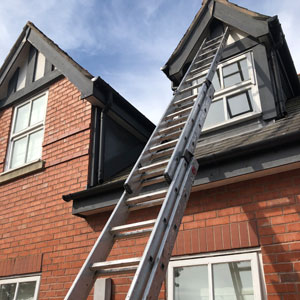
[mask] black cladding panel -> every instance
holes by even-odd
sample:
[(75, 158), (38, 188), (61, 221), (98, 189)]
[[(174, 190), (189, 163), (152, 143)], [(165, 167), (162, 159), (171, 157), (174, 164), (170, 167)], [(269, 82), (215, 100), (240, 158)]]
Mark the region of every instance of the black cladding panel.
[(142, 150), (144, 146), (139, 140), (111, 119), (106, 116), (105, 120), (104, 143), (103, 147), (104, 151), (103, 164), (103, 177), (104, 181), (128, 167), (134, 164)]

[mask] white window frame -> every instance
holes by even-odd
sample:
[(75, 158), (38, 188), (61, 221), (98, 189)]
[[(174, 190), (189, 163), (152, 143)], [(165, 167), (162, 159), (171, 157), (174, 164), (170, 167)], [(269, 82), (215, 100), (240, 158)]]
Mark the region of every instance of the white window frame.
[(13, 300), (16, 300), (19, 284), (23, 282), (30, 282), (35, 281), (36, 283), (34, 295), (33, 300), (37, 300), (38, 298), (39, 289), (40, 285), (40, 276), (23, 276), (25, 277), (12, 278), (4, 279), (0, 279), (0, 285), (5, 284), (9, 284), (16, 283), (16, 290)]
[(214, 300), (213, 290), (212, 265), (218, 263), (222, 263), (242, 261), (251, 261), (251, 270), (253, 283), (254, 297), (255, 300), (265, 300), (265, 295), (263, 292), (263, 287), (261, 283), (261, 277), (262, 271), (260, 267), (261, 264), (259, 254), (258, 252), (248, 252), (250, 253), (245, 253), (213, 256), (190, 258), (175, 260), (170, 261), (168, 268), (167, 279), (167, 290), (168, 300), (174, 300), (174, 268), (191, 266), (204, 265), (208, 265), (208, 278), (209, 300)]
[[(256, 117), (262, 113), (261, 105), (260, 101), (258, 88), (255, 68), (252, 50), (244, 53), (219, 63), (217, 69), (220, 75), (220, 80), (221, 90), (215, 92), (212, 102), (223, 101), (223, 106), (225, 117), (225, 121), (218, 123), (218, 124), (203, 128), (203, 131), (209, 131), (218, 128), (226, 126), (244, 120)], [(248, 67), (249, 75), (249, 79), (247, 80), (223, 89), (224, 85), (223, 71), (223, 67), (244, 59), (246, 58)], [(251, 107), (252, 105), (252, 111), (244, 113), (240, 115), (230, 118), (226, 99), (227, 97), (236, 95), (247, 90), (249, 90), (252, 96)], [(201, 72), (200, 75), (207, 75), (208, 69)], [(196, 88), (193, 93), (197, 92)], [(192, 83), (195, 84), (195, 82)]]
[[(42, 129), (44, 134), (45, 125), (47, 108), (48, 96), (48, 91), (45, 91), (14, 107), (13, 116), (10, 135), (8, 148), (7, 153), (8, 153), (6, 163), (5, 171), (8, 171), (17, 169), (33, 163), (38, 161), (42, 158), (41, 157), (37, 159), (30, 161), (26, 162), (23, 164), (14, 168), (11, 167), (12, 156), (13, 152), (13, 146), (14, 142), (22, 138), (26, 137), (26, 154), (27, 156), (28, 147), (28, 143), (29, 135), (33, 133)], [(39, 122), (22, 130), (17, 133), (14, 133), (14, 127), (15, 127), (18, 108), (19, 108), (26, 105), (30, 102), (30, 113), (31, 115), (33, 101), (44, 96), (45, 96), (46, 101), (45, 106), (45, 110), (44, 115), (42, 121)]]

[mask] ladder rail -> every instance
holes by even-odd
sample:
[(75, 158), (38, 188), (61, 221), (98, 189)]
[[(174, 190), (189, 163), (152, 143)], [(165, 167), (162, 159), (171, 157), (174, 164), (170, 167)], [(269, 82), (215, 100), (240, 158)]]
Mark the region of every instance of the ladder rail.
[(165, 175), (166, 179), (170, 182), (172, 179), (179, 162), (179, 158), (184, 154), (184, 149), (187, 141), (189, 137), (192, 133), (193, 124), (195, 120), (193, 119), (199, 109), (200, 106), (205, 97), (207, 91), (210, 86), (218, 64), (221, 58), (222, 51), (225, 45), (229, 33), (229, 29), (230, 28), (226, 27), (222, 40), (220, 43), (219, 47), (211, 64), (211, 66), (206, 76), (205, 82), (202, 86), (197, 98), (195, 102), (192, 110), (179, 138), (180, 143), (179, 141), (176, 145), (169, 162), (167, 168), (166, 166)]
[[(174, 135), (168, 125), (172, 124), (175, 129), (181, 125), (174, 125), (172, 119), (168, 120), (167, 116), (172, 116), (175, 110), (175, 104), (180, 103), (181, 97), (186, 97), (183, 87), (187, 83), (187, 78), (195, 66), (195, 62), (201, 52), (207, 44), (205, 39), (198, 50), (166, 110), (139, 157), (124, 184), (124, 191), (119, 201), (113, 211), (66, 296), (65, 300), (87, 299), (98, 274), (113, 274), (120, 271), (132, 272), (135, 268), (132, 264), (132, 259), (120, 260), (118, 262), (104, 263), (108, 256), (117, 238), (125, 238), (129, 236), (142, 235), (150, 233), (150, 236), (126, 297), (127, 300), (142, 300), (157, 299), (159, 291), (167, 269), (168, 264), (184, 212), (199, 165), (193, 155), (214, 94), (214, 88), (212, 84), (212, 79), (214, 75), (229, 33), (227, 26), (221, 38), (215, 55), (206, 76), (203, 84), (189, 113), (186, 117), (185, 123), (178, 139), (161, 144), (160, 132), (166, 133), (170, 131), (169, 135)], [(152, 205), (151, 201), (160, 203), (161, 207), (156, 222), (152, 220), (125, 225), (131, 210), (135, 210), (135, 206)], [(161, 178), (169, 183), (169, 188), (147, 194), (140, 194), (144, 185), (151, 185), (160, 182)], [(168, 162), (164, 161), (158, 162), (152, 159), (159, 150), (168, 152)], [(162, 164), (167, 166), (163, 172), (164, 176), (156, 177), (157, 170)], [(150, 228), (139, 229), (154, 223), (151, 233)], [(107, 268), (111, 265), (117, 266), (118, 270)], [(154, 172), (145, 176), (144, 172), (149, 170)], [(144, 184), (142, 179), (148, 177)], [(135, 265), (138, 259), (133, 259)]]
[[(152, 141), (156, 136), (159, 132), (160, 128), (160, 126), (158, 125), (153, 132), (147, 143), (135, 164), (126, 180), (124, 184), (124, 187), (128, 193), (132, 193), (134, 190), (138, 188), (139, 184), (135, 183), (138, 182), (135, 177), (134, 181), (134, 176), (139, 167), (143, 165), (145, 162), (143, 158), (148, 151), (149, 149), (152, 145)], [(205, 38), (199, 49), (183, 78), (177, 89), (177, 90), (181, 89), (185, 82), (186, 77), (188, 76), (194, 62), (204, 46), (206, 41), (206, 39)], [(166, 109), (163, 115), (158, 124), (164, 123), (164, 118), (169, 114), (171, 109), (173, 109), (173, 104), (177, 99), (179, 95), (176, 91), (170, 103)]]
[(149, 278), (146, 285), (142, 299), (153, 300), (157, 299), (160, 292), (161, 286), (162, 281), (164, 280), (169, 261), (171, 256), (178, 232), (185, 210), (188, 201), (192, 186), (194, 180), (199, 166), (197, 161), (193, 158), (190, 162), (187, 172), (183, 181), (184, 185), (182, 186), (177, 198), (175, 202), (174, 208), (171, 215), (161, 243), (160, 244), (156, 259), (151, 271)]
[(127, 194), (124, 192), (106, 224), (97, 240), (76, 277), (65, 298), (65, 300), (71, 300), (86, 299), (88, 296), (93, 286), (95, 279), (96, 273), (89, 268), (95, 263), (104, 261), (107, 258), (112, 247), (114, 242), (114, 236), (111, 232), (111, 229), (115, 227), (125, 223), (127, 219), (129, 214), (129, 210), (126, 204)]
[(180, 163), (179, 167), (176, 172), (176, 179), (173, 180), (168, 191), (168, 193), (162, 206), (155, 224), (152, 232), (150, 236), (143, 254), (141, 261), (133, 279), (132, 283), (127, 295), (126, 300), (137, 300), (146, 299), (142, 297), (147, 283), (148, 274), (150, 273), (154, 263), (155, 263), (159, 247), (163, 239), (164, 233), (167, 226), (169, 222), (170, 217), (172, 213), (172, 208), (175, 204), (179, 194), (181, 185), (187, 175), (187, 170), (189, 166), (183, 158)]

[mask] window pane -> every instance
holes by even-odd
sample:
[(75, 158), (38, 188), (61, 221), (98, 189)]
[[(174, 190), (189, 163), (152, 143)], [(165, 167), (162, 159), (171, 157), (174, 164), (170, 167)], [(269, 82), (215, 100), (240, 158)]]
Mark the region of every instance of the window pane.
[(201, 266), (196, 266), (186, 267), (174, 268), (174, 300), (180, 300), (184, 299), (193, 300), (209, 300), (208, 281), (208, 268), (205, 264)]
[(26, 147), (27, 143), (26, 142), (27, 138), (25, 137), (22, 138), (13, 142), (12, 156), (11, 159), (11, 168), (15, 168), (25, 163)]
[(215, 300), (237, 300), (241, 299), (254, 300), (254, 294), (252, 278), (250, 261), (245, 261), (243, 262), (236, 262), (217, 264), (213, 264), (213, 280), (214, 292)]
[(26, 103), (28, 104), (22, 106), (18, 108), (17, 109), (15, 122), (14, 133), (16, 133), (28, 127), (30, 110), (30, 103)]
[(225, 78), (224, 76), (224, 87), (226, 88), (232, 86), (241, 82), (242, 80), (241, 75), (240, 77), (240, 73), (236, 73), (230, 76)]
[(13, 283), (9, 284), (4, 284), (0, 285), (0, 300), (13, 300), (14, 298), (15, 293), (16, 283)]
[(241, 67), (242, 72), (244, 80), (245, 81), (250, 79), (248, 68), (247, 60), (245, 59), (244, 59), (239, 62)]
[(32, 106), (32, 110), (30, 124), (31, 125), (35, 124), (39, 122), (43, 121), (45, 115), (46, 99), (45, 95), (33, 101)]
[(20, 282), (18, 290), (16, 300), (32, 300), (34, 299), (34, 295), (36, 282), (34, 281), (30, 282)]
[(216, 125), (225, 121), (225, 115), (223, 101), (222, 100), (213, 102), (212, 103), (208, 112), (208, 114), (204, 124), (204, 128), (207, 128)]
[(29, 162), (40, 158), (41, 156), (42, 148), (43, 134), (43, 130), (42, 130), (35, 132), (30, 135), (29, 138), (28, 153), (26, 162)]
[(250, 102), (250, 97), (248, 91), (245, 91), (245, 92), (234, 96), (228, 97), (227, 100), (229, 111), (230, 116), (232, 117), (246, 113), (252, 111), (252, 108)]
[(240, 83), (240, 82), (245, 81), (249, 79), (249, 75), (247, 61), (248, 60), (244, 59), (229, 65), (223, 67), (224, 85), (225, 88)]

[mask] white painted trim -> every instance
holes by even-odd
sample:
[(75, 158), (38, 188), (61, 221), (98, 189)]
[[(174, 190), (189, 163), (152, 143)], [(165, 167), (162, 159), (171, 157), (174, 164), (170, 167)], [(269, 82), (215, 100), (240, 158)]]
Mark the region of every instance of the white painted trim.
[(189, 256), (182, 257), (181, 259), (174, 258), (170, 261), (167, 274), (167, 290), (168, 300), (174, 300), (174, 288), (173, 290), (174, 274), (173, 269), (176, 267), (180, 267), (200, 265), (208, 265), (209, 299), (210, 300), (214, 300), (213, 291), (212, 268), (213, 264), (230, 262), (245, 261), (251, 261), (251, 271), (253, 284), (254, 298), (256, 300), (262, 300), (266, 299), (262, 292), (263, 288), (263, 282), (262, 284), (263, 276), (262, 277), (263, 271), (260, 262), (260, 258), (257, 247), (252, 249), (246, 249), (234, 251), (227, 251), (215, 253), (210, 253), (201, 255)]
[[(11, 168), (10, 166), (12, 157), (13, 147), (14, 142), (18, 140), (19, 139), (26, 137), (27, 141), (26, 140), (27, 149), (28, 147), (28, 139), (29, 135), (33, 133), (42, 129), (44, 134), (45, 125), (48, 100), (48, 91), (45, 91), (16, 106), (14, 108), (10, 134), (9, 141), (7, 149), (7, 157), (5, 165), (5, 170), (2, 174), (22, 167), (37, 161), (42, 158), (41, 157), (38, 159), (33, 161), (27, 162), (15, 168)], [(43, 119), (42, 121), (27, 127), (19, 132), (18, 133), (14, 133), (14, 129), (16, 120), (17, 110), (21, 107), (30, 103), (30, 116), (31, 114), (33, 101), (42, 97), (45, 96), (45, 109)], [(25, 151), (27, 152), (28, 149)]]
[[(18, 289), (19, 285), (19, 283), (26, 282), (36, 282), (34, 296), (32, 300), (37, 300), (38, 298), (40, 283), (40, 276), (23, 276), (21, 277), (17, 277), (4, 279), (0, 279), (0, 285), (3, 284), (17, 283), (16, 290)], [(13, 300), (16, 300), (17, 294), (16, 292)]]

